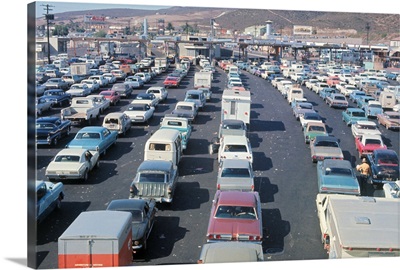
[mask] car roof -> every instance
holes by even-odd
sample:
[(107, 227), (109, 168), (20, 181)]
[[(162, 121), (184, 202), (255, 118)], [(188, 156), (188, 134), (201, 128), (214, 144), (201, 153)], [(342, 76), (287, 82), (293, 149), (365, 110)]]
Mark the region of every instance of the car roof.
[(372, 121), (356, 121), (356, 124), (365, 125), (377, 126), (376, 125), (376, 123)]
[(221, 161), (221, 167), (230, 168), (247, 168), (251, 166), (251, 162), (249, 160), (245, 159), (225, 159)]
[(338, 138), (337, 138), (333, 136), (327, 136), (324, 135), (320, 136), (316, 136), (315, 139), (317, 141), (331, 141), (338, 142)]
[(41, 117), (37, 119), (36, 118), (36, 122), (42, 122), (53, 123), (62, 119), (58, 117)]
[(90, 132), (90, 131), (94, 132), (98, 132), (103, 130), (105, 129), (107, 129), (101, 126), (87, 126), (85, 127), (84, 127), (78, 131), (78, 133), (85, 132)]
[(144, 160), (139, 166), (137, 170), (140, 171), (155, 171), (153, 170), (160, 171), (169, 171), (173, 162), (166, 160)]
[(324, 160), (320, 162), (323, 162), (324, 167), (336, 167), (347, 168), (352, 170), (352, 167), (350, 161), (346, 160), (332, 159), (324, 159)]
[(146, 204), (146, 200), (140, 199), (115, 199), (117, 200), (112, 200), (109, 204), (107, 208), (107, 210), (116, 210), (114, 209), (121, 210), (132, 210), (136, 209), (140, 210), (143, 209), (144, 205)]

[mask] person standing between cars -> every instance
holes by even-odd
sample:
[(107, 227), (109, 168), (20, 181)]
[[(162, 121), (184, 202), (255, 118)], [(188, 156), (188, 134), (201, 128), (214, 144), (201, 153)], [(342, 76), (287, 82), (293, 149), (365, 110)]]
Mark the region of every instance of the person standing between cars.
[(361, 190), (363, 190), (366, 183), (368, 179), (368, 178), (371, 174), (371, 170), (369, 165), (367, 162), (366, 158), (363, 158), (362, 161), (362, 163), (356, 166), (356, 169), (359, 173), (360, 171), (360, 182)]

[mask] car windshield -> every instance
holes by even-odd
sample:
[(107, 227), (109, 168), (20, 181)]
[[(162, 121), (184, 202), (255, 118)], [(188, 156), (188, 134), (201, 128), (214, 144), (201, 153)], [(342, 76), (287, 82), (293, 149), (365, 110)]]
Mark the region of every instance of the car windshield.
[(36, 123), (36, 128), (39, 129), (47, 129), (52, 130), (54, 127), (54, 125), (50, 123)]
[(370, 104), (369, 107), (372, 108), (376, 108), (380, 109), (383, 107), (379, 104)]
[(339, 100), (345, 100), (345, 97), (341, 96), (335, 96), (334, 99)]
[(250, 219), (254, 220), (257, 219), (256, 212), (254, 208), (253, 207), (237, 206), (228, 206), (222, 205), (218, 207), (218, 208), (215, 215), (216, 218), (220, 218), (239, 219)]
[(192, 107), (190, 106), (179, 105), (178, 107), (177, 105), (177, 109), (180, 110), (186, 110), (191, 111), (192, 109)]
[(389, 115), (387, 116), (391, 119), (400, 119), (400, 115)]
[(247, 148), (246, 145), (226, 145), (224, 149), (225, 152), (247, 152)]
[(79, 156), (69, 155), (60, 155), (56, 156), (56, 157), (54, 161), (57, 162), (77, 162), (81, 159), (80, 158)]
[(250, 173), (248, 169), (246, 168), (224, 168), (221, 173), (221, 177), (241, 177), (239, 178), (246, 177), (250, 177)]
[(372, 145), (370, 144), (375, 145), (380, 145), (381, 143), (382, 142), (378, 139), (366, 139), (365, 141), (365, 145)]
[(232, 129), (239, 130), (244, 129), (243, 125), (237, 124), (224, 124), (223, 127), (223, 129)]
[(165, 174), (161, 173), (140, 173), (139, 176), (139, 182), (144, 183), (142, 182), (151, 183), (165, 183), (167, 180), (167, 178)]
[(304, 117), (304, 119), (309, 120), (321, 120), (320, 116), (316, 114), (305, 114)]
[(352, 116), (357, 117), (365, 117), (365, 112), (364, 111), (360, 112), (362, 111), (354, 111), (352, 114)]
[(351, 169), (345, 168), (338, 168), (332, 167), (334, 168), (326, 168), (325, 173), (327, 175), (337, 175), (348, 176), (352, 176), (352, 172)]
[(199, 95), (197, 94), (189, 94), (185, 97), (188, 99), (199, 99)]
[(144, 111), (148, 110), (149, 106), (145, 105), (131, 105), (128, 107), (128, 111)]
[(99, 133), (95, 133), (81, 132), (76, 135), (75, 139), (100, 139), (100, 135)]

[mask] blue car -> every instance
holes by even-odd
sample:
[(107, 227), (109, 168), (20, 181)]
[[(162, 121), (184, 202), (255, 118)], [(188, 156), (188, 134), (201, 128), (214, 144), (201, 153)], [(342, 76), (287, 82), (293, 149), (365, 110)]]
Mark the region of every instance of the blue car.
[(71, 95), (60, 89), (49, 89), (51, 90), (46, 90), (41, 98), (42, 98), (47, 101), (53, 102), (53, 106), (65, 106), (70, 104), (72, 98)]
[(322, 161), (318, 161), (317, 168), (318, 190), (319, 193), (333, 193), (338, 194), (359, 195), (361, 194), (360, 187), (355, 173), (349, 160), (326, 159)]
[(397, 72), (391, 72), (387, 74), (386, 77), (387, 79), (396, 80), (397, 78), (398, 75), (399, 77), (399, 73)]
[(366, 93), (364, 91), (358, 90), (354, 90), (353, 92), (349, 94), (349, 100), (350, 100), (355, 103), (357, 102), (358, 98), (362, 96), (366, 96)]
[(363, 109), (355, 108), (347, 108), (346, 110), (342, 112), (342, 120), (349, 126), (350, 126), (358, 121), (367, 121), (368, 119), (364, 110)]
[(83, 128), (78, 131), (75, 137), (71, 142), (66, 145), (66, 148), (78, 148), (90, 150), (97, 151), (101, 154), (105, 155), (107, 150), (114, 144), (116, 144), (118, 133), (117, 131), (111, 131), (105, 127), (99, 126), (89, 126)]
[(362, 107), (362, 108), (365, 112), (367, 117), (377, 117), (378, 114), (383, 114), (383, 110), (382, 106), (379, 101), (373, 100), (371, 100)]
[(333, 93), (337, 93), (336, 89), (332, 88), (322, 88), (318, 93), (319, 96), (325, 101), (328, 96)]
[(58, 117), (41, 117), (36, 120), (36, 145), (51, 145), (56, 146), (59, 140), (63, 137), (69, 136), (71, 129), (71, 120), (63, 120)]
[(368, 104), (369, 101), (371, 101), (375, 100), (375, 98), (371, 96), (367, 95), (363, 96), (361, 96), (357, 99), (356, 104), (357, 102), (357, 107), (361, 109), (362, 108), (367, 104)]

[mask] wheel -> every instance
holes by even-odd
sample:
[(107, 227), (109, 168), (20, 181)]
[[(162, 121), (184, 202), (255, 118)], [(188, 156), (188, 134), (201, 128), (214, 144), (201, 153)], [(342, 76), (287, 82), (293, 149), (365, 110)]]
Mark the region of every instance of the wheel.
[(89, 176), (89, 171), (87, 168), (82, 179), (84, 183), (85, 182), (88, 180)]
[(61, 209), (61, 205), (62, 197), (61, 196), (57, 199), (56, 204), (56, 209), (59, 210)]
[(58, 137), (55, 137), (52, 142), (52, 145), (55, 146), (58, 144)]

